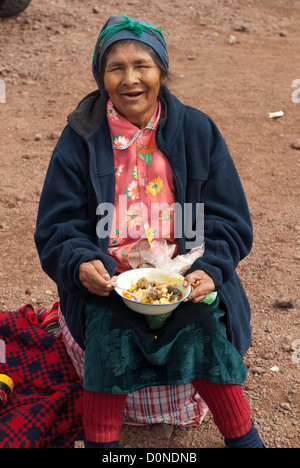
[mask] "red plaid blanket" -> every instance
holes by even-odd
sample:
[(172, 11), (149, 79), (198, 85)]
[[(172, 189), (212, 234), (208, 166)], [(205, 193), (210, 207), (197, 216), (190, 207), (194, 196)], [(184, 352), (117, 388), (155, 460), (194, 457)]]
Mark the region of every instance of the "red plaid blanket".
[(79, 381), (72, 363), (61, 340), (53, 332), (52, 326), (57, 322), (57, 303), (49, 312), (40, 310), (36, 314), (30, 306), (24, 306), (16, 312), (8, 311), (0, 311), (0, 373), (9, 375), (14, 381), (15, 387), (6, 406), (0, 409), (0, 448), (73, 448), (75, 440), (82, 438), (82, 386)]

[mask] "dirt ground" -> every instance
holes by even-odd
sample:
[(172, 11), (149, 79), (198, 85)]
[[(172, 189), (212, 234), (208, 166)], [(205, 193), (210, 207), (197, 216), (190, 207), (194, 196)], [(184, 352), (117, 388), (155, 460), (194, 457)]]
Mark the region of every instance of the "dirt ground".
[[(91, 72), (93, 48), (100, 28), (110, 15), (123, 13), (155, 24), (163, 28), (169, 47), (171, 70), (174, 75), (171, 90), (184, 102), (200, 109), (211, 116), (218, 125), (228, 144), (244, 185), (253, 219), (255, 238), (252, 253), (238, 267), (252, 306), (253, 343), (245, 358), (249, 370), (245, 391), (252, 408), (253, 418), (267, 446), (271, 448), (300, 448), (299, 377), (300, 373), (299, 264), (300, 259), (299, 180), (299, 152), (290, 145), (300, 137), (300, 93), (299, 36), (300, 2), (295, 0), (166, 0), (162, 1), (114, 0), (92, 1), (72, 0), (33, 0), (29, 8), (18, 17), (0, 20), (0, 85), (5, 83), (6, 103), (0, 102), (0, 147), (1, 169), (0, 202), (0, 306), (2, 310), (14, 310), (27, 302), (36, 307), (49, 308), (57, 299), (55, 285), (41, 270), (33, 239), (40, 192), (53, 148), (66, 122), (66, 116), (76, 107), (79, 100), (96, 87)], [(187, 429), (175, 428), (169, 439), (160, 439), (147, 427), (123, 427), (121, 444), (126, 447), (167, 448), (225, 447), (209, 413), (200, 427)], [(284, 110), (284, 116), (275, 120), (267, 118), (266, 113)], [(289, 299), (283, 308), (278, 302), (285, 298)]]

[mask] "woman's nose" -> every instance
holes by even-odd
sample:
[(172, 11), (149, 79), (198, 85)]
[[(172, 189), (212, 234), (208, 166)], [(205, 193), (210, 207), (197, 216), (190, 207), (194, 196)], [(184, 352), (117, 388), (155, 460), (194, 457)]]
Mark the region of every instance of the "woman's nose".
[(138, 75), (137, 71), (133, 68), (127, 68), (129, 69), (125, 69), (123, 79), (123, 84), (130, 86), (138, 82)]

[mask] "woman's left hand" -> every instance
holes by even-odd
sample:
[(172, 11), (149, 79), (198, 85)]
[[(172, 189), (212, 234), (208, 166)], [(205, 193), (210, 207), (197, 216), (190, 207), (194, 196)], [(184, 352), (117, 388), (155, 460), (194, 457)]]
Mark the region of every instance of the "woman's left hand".
[(193, 288), (189, 297), (184, 302), (190, 301), (194, 303), (198, 303), (205, 299), (206, 296), (215, 290), (215, 284), (212, 278), (206, 273), (202, 270), (196, 270), (186, 276), (182, 286), (186, 287), (192, 284)]

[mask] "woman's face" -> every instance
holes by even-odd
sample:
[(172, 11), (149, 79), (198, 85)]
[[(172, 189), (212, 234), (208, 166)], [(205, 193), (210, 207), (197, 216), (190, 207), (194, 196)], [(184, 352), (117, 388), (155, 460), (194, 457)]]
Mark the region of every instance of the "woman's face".
[(104, 85), (116, 109), (129, 121), (141, 129), (146, 126), (154, 113), (161, 82), (160, 71), (156, 63), (149, 53), (134, 42), (128, 44), (120, 42), (115, 45), (112, 50), (108, 52), (107, 62), (104, 74)]

